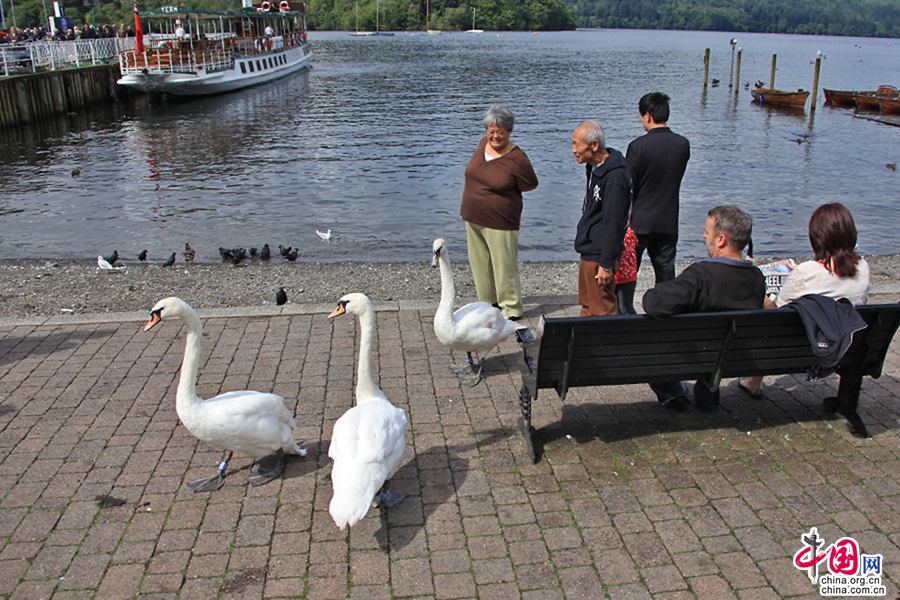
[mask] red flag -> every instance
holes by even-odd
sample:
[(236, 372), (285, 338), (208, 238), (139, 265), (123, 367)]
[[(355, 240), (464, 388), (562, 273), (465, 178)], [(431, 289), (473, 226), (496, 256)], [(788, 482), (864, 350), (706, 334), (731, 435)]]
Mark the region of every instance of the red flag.
[(136, 2), (135, 2), (133, 6), (134, 10), (135, 31), (136, 41), (136, 50), (139, 54), (144, 52), (144, 47), (143, 40), (144, 36)]

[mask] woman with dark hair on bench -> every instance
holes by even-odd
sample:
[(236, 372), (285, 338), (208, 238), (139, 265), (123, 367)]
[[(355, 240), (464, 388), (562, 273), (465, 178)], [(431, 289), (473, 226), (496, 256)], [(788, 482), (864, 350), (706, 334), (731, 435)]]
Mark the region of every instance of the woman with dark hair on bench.
[[(815, 258), (797, 265), (791, 272), (775, 300), (767, 298), (765, 304), (766, 308), (779, 308), (808, 294), (816, 294), (835, 299), (846, 298), (856, 306), (866, 304), (870, 287), (868, 263), (854, 251), (857, 243), (857, 231), (852, 215), (846, 207), (839, 203), (823, 204), (813, 212), (809, 222), (809, 237)], [(763, 399), (762, 377), (756, 376), (739, 381), (736, 388), (743, 396), (755, 400)]]

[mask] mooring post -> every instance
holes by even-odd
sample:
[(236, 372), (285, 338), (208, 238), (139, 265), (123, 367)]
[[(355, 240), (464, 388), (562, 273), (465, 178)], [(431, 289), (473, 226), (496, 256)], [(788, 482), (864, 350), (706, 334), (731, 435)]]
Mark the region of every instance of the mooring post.
[(817, 57), (816, 59), (814, 77), (812, 92), (811, 105), (810, 109), (812, 113), (815, 111), (817, 98), (817, 93), (819, 78), (821, 62), (821, 57)]
[(710, 58), (710, 48), (706, 48), (705, 52), (704, 63), (705, 71), (703, 85), (705, 89), (708, 83), (708, 79)]
[(771, 73), (770, 77), (769, 86), (770, 90), (775, 88), (775, 76), (776, 68), (777, 54), (773, 54), (772, 57)]
[(735, 83), (735, 94), (738, 94), (740, 80), (741, 64), (742, 51), (740, 48), (737, 53), (736, 71), (735, 80), (734, 85)]

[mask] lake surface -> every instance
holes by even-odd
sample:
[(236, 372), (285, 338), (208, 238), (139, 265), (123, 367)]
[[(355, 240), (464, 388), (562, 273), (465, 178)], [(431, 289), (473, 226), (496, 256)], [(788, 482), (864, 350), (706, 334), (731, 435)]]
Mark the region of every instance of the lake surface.
[[(691, 139), (692, 155), (682, 188), (680, 259), (706, 255), (701, 233), (708, 209), (720, 203), (736, 203), (753, 215), (756, 255), (808, 255), (807, 221), (813, 208), (837, 200), (851, 208), (860, 231), (860, 250), (868, 254), (900, 254), (900, 173), (885, 166), (900, 161), (900, 128), (855, 118), (852, 110), (822, 106), (822, 88), (873, 89), (880, 84), (900, 85), (900, 40), (737, 34), (743, 57), (737, 95), (727, 87), (732, 61), (730, 33), (600, 30), (558, 33), (398, 34), (391, 38), (356, 38), (340, 32), (311, 33), (314, 69), (268, 85), (202, 100), (151, 102), (145, 98), (0, 134), (0, 258), (89, 258), (115, 249), (130, 259), (145, 247), (158, 261), (190, 241), (200, 260), (218, 260), (218, 246), (298, 246), (303, 261), (416, 261), (429, 259), (432, 239), (446, 237), (455, 260), (465, 260), (465, 229), (458, 215), (465, 167), (484, 131), (480, 121), (485, 108), (494, 101), (508, 104), (518, 116), (512, 139), (527, 152), (541, 181), (538, 189), (525, 195), (519, 258), (531, 261), (575, 260), (572, 242), (580, 211), (584, 172), (570, 154), (570, 132), (582, 119), (597, 119), (607, 132), (608, 145), (624, 152), (630, 140), (643, 134), (636, 106), (641, 95), (662, 90), (672, 96), (669, 127)], [(773, 52), (779, 56), (775, 87), (812, 89), (815, 57), (824, 52), (816, 111), (791, 112), (752, 104), (744, 81), (768, 80)], [(704, 49), (712, 48), (710, 75), (723, 83), (703, 89)], [(333, 241), (324, 243), (314, 232), (331, 228)]]

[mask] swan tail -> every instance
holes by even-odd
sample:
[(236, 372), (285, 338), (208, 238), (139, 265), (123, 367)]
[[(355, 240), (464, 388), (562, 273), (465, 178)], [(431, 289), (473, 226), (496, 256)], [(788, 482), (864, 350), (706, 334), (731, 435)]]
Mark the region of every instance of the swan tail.
[(283, 451), (287, 454), (294, 455), (305, 456), (309, 453), (307, 450), (299, 446), (299, 444), (292, 438), (282, 446)]
[(337, 463), (332, 470), (333, 496), (329, 508), (329, 512), (338, 527), (343, 530), (348, 526), (352, 527), (365, 517), (371, 507), (373, 498), (383, 483), (384, 479), (364, 468), (341, 469)]

